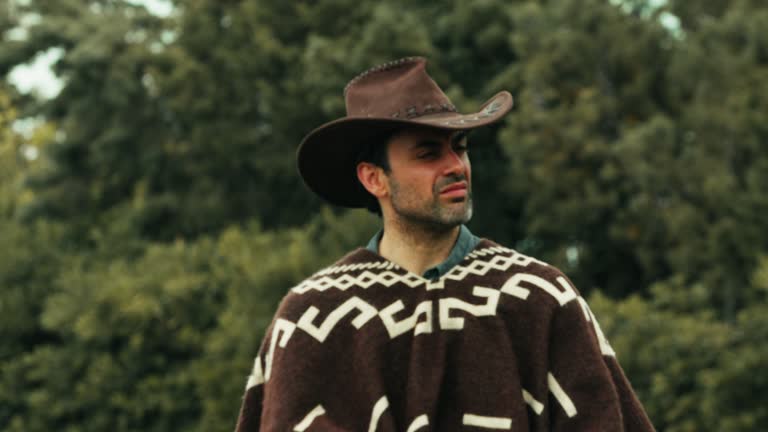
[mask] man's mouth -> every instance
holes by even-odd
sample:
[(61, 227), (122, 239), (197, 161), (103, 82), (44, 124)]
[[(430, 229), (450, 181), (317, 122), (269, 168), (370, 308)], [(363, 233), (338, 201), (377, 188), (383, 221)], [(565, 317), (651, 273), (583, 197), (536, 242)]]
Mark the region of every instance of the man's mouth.
[(447, 197), (466, 197), (468, 188), (467, 183), (462, 181), (450, 184), (440, 190), (440, 195)]

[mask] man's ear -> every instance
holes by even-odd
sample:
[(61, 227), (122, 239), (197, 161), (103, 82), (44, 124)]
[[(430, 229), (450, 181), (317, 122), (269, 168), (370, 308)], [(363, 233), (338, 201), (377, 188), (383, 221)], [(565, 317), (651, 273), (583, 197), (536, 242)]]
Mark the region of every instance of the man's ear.
[(386, 175), (381, 167), (375, 165), (369, 162), (360, 162), (357, 166), (357, 177), (366, 190), (377, 198), (382, 198), (388, 195), (388, 185), (386, 181)]

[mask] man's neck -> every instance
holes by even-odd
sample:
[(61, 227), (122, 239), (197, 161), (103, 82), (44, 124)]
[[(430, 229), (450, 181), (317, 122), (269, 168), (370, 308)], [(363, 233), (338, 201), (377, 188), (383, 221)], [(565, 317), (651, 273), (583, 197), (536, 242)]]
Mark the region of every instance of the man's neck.
[(431, 229), (410, 224), (396, 223), (389, 223), (385, 222), (384, 231), (379, 246), (379, 254), (384, 257), (413, 273), (421, 275), (427, 270), (445, 261), (450, 254), (460, 232), (460, 226), (444, 229)]

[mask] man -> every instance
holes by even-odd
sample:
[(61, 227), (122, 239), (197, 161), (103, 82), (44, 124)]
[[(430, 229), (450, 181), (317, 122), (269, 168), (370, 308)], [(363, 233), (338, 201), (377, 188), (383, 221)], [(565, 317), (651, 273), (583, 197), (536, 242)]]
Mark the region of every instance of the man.
[(509, 92), (497, 93), (477, 113), (460, 115), (426, 71), (424, 58), (407, 58), (372, 68), (352, 80), (344, 90), (348, 116), (321, 126), (306, 137), (298, 150), (298, 168), (309, 188), (331, 203), (349, 207), (366, 207), (382, 214), (383, 228), (366, 247), (356, 250), (292, 288), (282, 302), (266, 335), (249, 378), (238, 424), (238, 431), (353, 431), (408, 432), (476, 430), (555, 431), (649, 431), (654, 430), (616, 360), (615, 355), (583, 298), (560, 271), (545, 263), (471, 234), (464, 225), (472, 216), (471, 166), (467, 150), (466, 131), (498, 121), (513, 107)]

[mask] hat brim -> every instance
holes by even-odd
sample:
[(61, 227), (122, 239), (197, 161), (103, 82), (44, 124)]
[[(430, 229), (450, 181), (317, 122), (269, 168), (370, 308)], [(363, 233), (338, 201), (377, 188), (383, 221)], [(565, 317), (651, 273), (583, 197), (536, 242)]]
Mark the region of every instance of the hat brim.
[(414, 118), (370, 117), (346, 117), (329, 122), (310, 132), (302, 141), (297, 152), (298, 170), (308, 188), (327, 201), (338, 206), (357, 208), (365, 206), (369, 195), (357, 178), (356, 160), (365, 143), (387, 132), (409, 126), (429, 127), (446, 130), (470, 130), (496, 122), (509, 112), (513, 105), (513, 97), (507, 90), (498, 93), (484, 103), (478, 112), (469, 114), (451, 113), (430, 114)]

